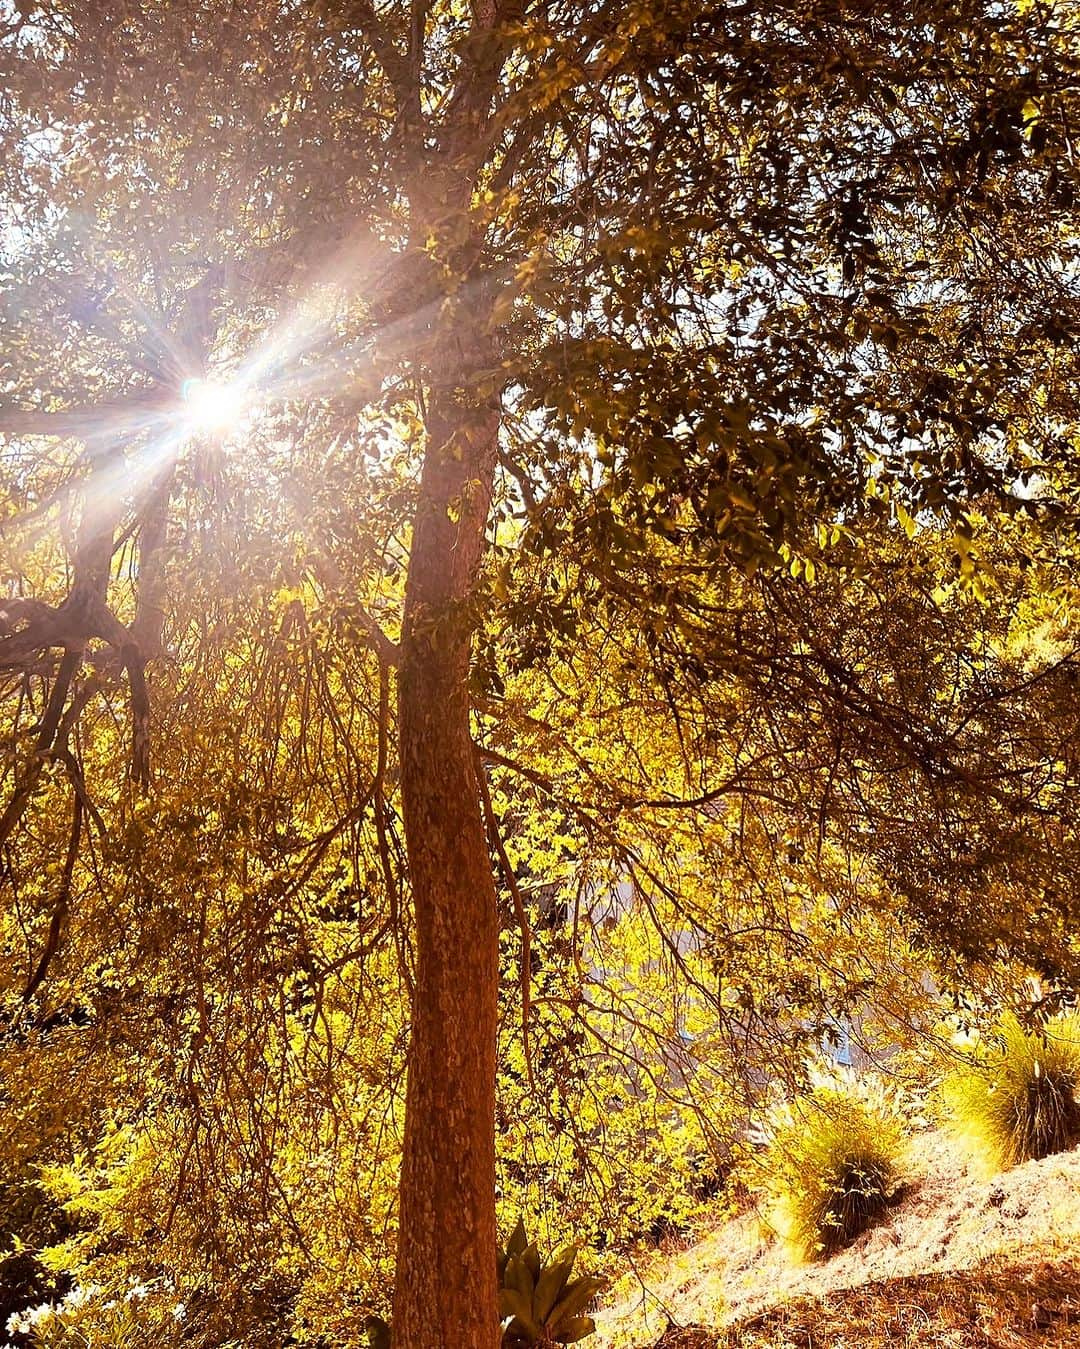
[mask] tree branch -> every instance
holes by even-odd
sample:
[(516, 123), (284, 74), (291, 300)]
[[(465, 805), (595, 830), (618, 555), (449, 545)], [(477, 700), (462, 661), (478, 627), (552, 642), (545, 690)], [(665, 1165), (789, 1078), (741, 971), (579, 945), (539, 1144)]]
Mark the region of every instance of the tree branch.
[(37, 965), (29, 979), (23, 993), (22, 999), (25, 1004), (31, 999), (46, 977), (50, 965), (59, 948), (63, 925), (69, 910), (73, 872), (81, 836), (83, 808), (82, 796), (75, 790), (70, 834), (60, 888), (53, 910), (45, 946)]
[(409, 60), (399, 52), (371, 0), (354, 0), (347, 18), (353, 20), (368, 43), (375, 58), (393, 85), (403, 109), (409, 106), (412, 85)]
[(482, 754), (477, 751), (477, 776), (489, 839), (498, 858), (500, 867), (511, 895), (521, 938), (521, 954), (519, 978), (522, 1007), (522, 1042), (527, 1075), (530, 1087), (534, 1092), (536, 1084), (533, 1071), (530, 1041), (531, 991), (531, 930), (518, 882), (504, 846), (498, 821), (493, 808)]

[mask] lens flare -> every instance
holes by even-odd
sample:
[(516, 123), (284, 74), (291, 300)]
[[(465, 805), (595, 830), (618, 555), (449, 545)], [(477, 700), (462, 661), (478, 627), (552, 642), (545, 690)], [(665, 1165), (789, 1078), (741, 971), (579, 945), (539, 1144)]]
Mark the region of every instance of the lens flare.
[(245, 400), (243, 390), (235, 383), (224, 383), (202, 378), (192, 378), (185, 381), (182, 387), (182, 396), (184, 407), (184, 418), (192, 431), (213, 434), (224, 434), (236, 428), (244, 414)]

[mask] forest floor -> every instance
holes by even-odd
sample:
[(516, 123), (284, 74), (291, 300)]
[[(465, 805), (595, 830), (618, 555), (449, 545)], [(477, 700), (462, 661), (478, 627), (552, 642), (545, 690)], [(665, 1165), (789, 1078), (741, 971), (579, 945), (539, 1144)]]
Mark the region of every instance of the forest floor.
[(878, 1346), (946, 1346), (950, 1349), (1016, 1349), (1020, 1346), (1080, 1345), (1080, 1149), (984, 1178), (955, 1143), (938, 1133), (926, 1133), (913, 1144), (905, 1193), (883, 1222), (831, 1260), (795, 1266), (753, 1210), (727, 1220), (690, 1247), (653, 1253), (616, 1287), (607, 1307), (597, 1315), (596, 1349), (872, 1349)]

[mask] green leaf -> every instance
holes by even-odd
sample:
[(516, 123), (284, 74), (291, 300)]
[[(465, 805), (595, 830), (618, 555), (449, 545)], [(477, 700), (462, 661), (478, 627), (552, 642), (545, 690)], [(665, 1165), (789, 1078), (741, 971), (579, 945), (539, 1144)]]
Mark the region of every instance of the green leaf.
[(534, 1287), (540, 1276), (542, 1264), (538, 1248), (534, 1242), (527, 1247), (520, 1257), (527, 1269), (532, 1279)]
[(507, 1256), (519, 1256), (524, 1252), (529, 1243), (522, 1219), (519, 1217), (507, 1244), (506, 1251)]
[(535, 1281), (523, 1254), (512, 1256), (507, 1265), (504, 1286), (521, 1292), (528, 1299), (528, 1305), (531, 1310)]
[(531, 1305), (531, 1297), (527, 1297), (518, 1289), (504, 1286), (499, 1293), (499, 1312), (502, 1319), (509, 1317), (514, 1319), (510, 1329), (512, 1333), (519, 1333), (538, 1341), (542, 1332), (532, 1316)]
[(596, 1331), (595, 1321), (590, 1317), (576, 1317), (566, 1323), (558, 1336), (558, 1341), (564, 1344), (571, 1344), (576, 1343)]
[(583, 1276), (568, 1285), (563, 1296), (553, 1310), (547, 1326), (549, 1333), (557, 1333), (561, 1326), (578, 1316), (595, 1296), (608, 1285), (605, 1279), (592, 1276)]
[(577, 1256), (578, 1250), (577, 1245), (570, 1245), (563, 1250), (546, 1266), (537, 1282), (533, 1302), (534, 1311), (538, 1320), (542, 1323), (546, 1322), (552, 1310), (565, 1288)]

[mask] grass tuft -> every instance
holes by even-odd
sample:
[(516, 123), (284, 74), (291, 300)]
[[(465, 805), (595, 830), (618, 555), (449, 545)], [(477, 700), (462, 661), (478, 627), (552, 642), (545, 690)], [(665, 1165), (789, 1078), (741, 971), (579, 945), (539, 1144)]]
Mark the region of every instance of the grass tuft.
[(897, 1193), (905, 1143), (901, 1117), (886, 1094), (861, 1092), (853, 1083), (836, 1082), (818, 1085), (812, 1093), (773, 1112), (763, 1130), (767, 1148), (753, 1163), (758, 1188), (768, 1205), (772, 1225), (793, 1254), (802, 1259), (825, 1258), (842, 1249), (881, 1218)]
[(948, 1076), (943, 1087), (944, 1104), (953, 1126), (976, 1158), (992, 1170), (1007, 1168), (1072, 1148), (1080, 1144), (1080, 1019), (1073, 1015), (1060, 1017), (1049, 1023), (1042, 1034), (1025, 1028), (1014, 1015), (1004, 1018), (991, 1044)]

